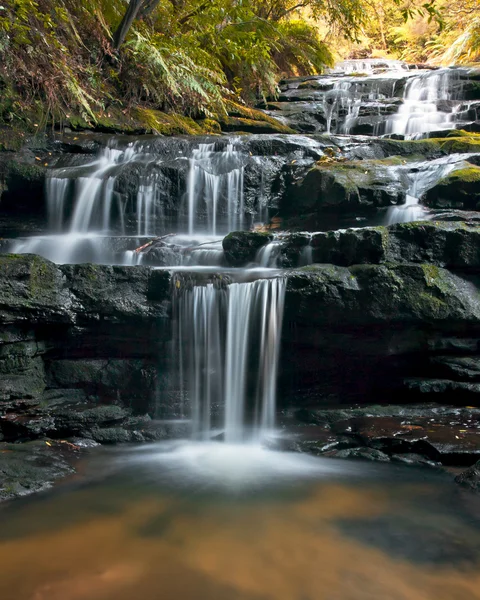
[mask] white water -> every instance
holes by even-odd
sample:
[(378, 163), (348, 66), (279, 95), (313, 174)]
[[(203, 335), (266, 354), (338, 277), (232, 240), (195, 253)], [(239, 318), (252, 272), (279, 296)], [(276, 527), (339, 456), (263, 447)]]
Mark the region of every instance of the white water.
[[(104, 236), (135, 234), (139, 237), (155, 237), (164, 232), (166, 228), (162, 198), (162, 179), (156, 169), (166, 159), (160, 154), (152, 154), (150, 148), (136, 142), (121, 150), (113, 147), (106, 147), (95, 160), (83, 166), (52, 169), (46, 181), (47, 208), (49, 228), (52, 234), (19, 240), (12, 245), (11, 251), (17, 253), (35, 253), (58, 263), (77, 262), (79, 258), (102, 263), (112, 261), (111, 254), (102, 254)], [(244, 228), (243, 183), (245, 156), (232, 142), (218, 149), (216, 143), (200, 144), (192, 151), (187, 178), (187, 207), (188, 232), (192, 237), (199, 233), (216, 236)], [(128, 164), (135, 164), (141, 172), (136, 198), (120, 195), (116, 190), (116, 179)], [(207, 264), (211, 258), (217, 265), (221, 257), (218, 249), (205, 247), (197, 250), (180, 264)], [(143, 258), (129, 250), (113, 262), (123, 264), (139, 264)], [(183, 161), (187, 158), (181, 151), (175, 160)], [(133, 226), (126, 223), (133, 220)]]
[(345, 60), (336, 64), (334, 72), (340, 71), (349, 74), (355, 74), (359, 73), (370, 74), (375, 74), (379, 72), (390, 71), (404, 71), (408, 72), (409, 70), (408, 64), (398, 60), (380, 59), (354, 59), (350, 60)]
[(385, 225), (391, 225), (397, 223), (408, 222), (425, 219), (425, 208), (420, 205), (420, 199), (428, 190), (435, 186), (438, 182), (456, 169), (461, 168), (471, 155), (469, 154), (456, 154), (447, 156), (427, 162), (411, 163), (401, 168), (407, 172), (408, 187), (405, 204), (389, 208), (386, 214), (385, 221)]
[(458, 92), (454, 85), (459, 83), (459, 74), (453, 69), (442, 69), (437, 71), (427, 72), (409, 79), (405, 87), (404, 100), (397, 113), (386, 119), (385, 134), (398, 134), (411, 138), (434, 131), (454, 128), (458, 110), (462, 102), (458, 97)]
[(285, 288), (285, 281), (279, 278), (242, 283), (232, 283), (225, 288), (217, 287), (212, 284), (179, 290), (174, 300), (176, 318), (174, 335), (179, 352), (180, 378), (185, 381), (192, 408), (193, 436), (198, 439), (210, 439), (214, 432), (211, 420), (212, 410), (223, 410), (223, 419), (219, 426), (227, 443), (239, 443), (244, 441), (248, 425), (251, 439), (259, 440), (274, 429), (276, 384)]
[[(217, 151), (215, 142), (210, 144), (199, 144), (198, 149), (193, 150), (188, 178), (188, 231), (191, 236), (201, 228), (205, 233), (216, 235), (221, 230), (225, 233), (236, 230), (242, 230), (244, 225), (243, 187), (244, 167), (244, 155), (235, 149), (234, 143), (229, 143), (224, 151)], [(227, 219), (227, 229), (220, 221), (225, 221), (225, 215)], [(204, 223), (202, 224), (202, 214)]]

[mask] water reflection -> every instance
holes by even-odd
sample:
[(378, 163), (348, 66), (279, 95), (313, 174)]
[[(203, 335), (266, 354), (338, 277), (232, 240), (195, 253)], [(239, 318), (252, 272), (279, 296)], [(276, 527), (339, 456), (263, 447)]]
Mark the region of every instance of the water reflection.
[(153, 600), (163, 599), (248, 600), (429, 600), (480, 599), (480, 513), (477, 499), (456, 489), (447, 477), (429, 471), (315, 459), (250, 449), (223, 448), (211, 447), (185, 446), (161, 452), (154, 446), (140, 452), (104, 452), (85, 464), (86, 479), (38, 497), (3, 506), (0, 542), (0, 597), (4, 600)]

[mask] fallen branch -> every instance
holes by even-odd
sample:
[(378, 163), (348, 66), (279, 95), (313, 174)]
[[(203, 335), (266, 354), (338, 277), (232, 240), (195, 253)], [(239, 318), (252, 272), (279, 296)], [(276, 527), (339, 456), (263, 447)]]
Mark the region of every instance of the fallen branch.
[(176, 235), (173, 233), (171, 233), (164, 236), (155, 238), (154, 239), (139, 247), (134, 250), (135, 253), (139, 253), (142, 251), (146, 248), (150, 246), (154, 243), (161, 241), (167, 238)]

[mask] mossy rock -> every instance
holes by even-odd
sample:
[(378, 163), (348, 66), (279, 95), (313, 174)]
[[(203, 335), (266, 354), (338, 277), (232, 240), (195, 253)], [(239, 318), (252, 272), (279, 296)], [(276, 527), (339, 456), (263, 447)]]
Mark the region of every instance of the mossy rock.
[(220, 122), (221, 131), (229, 133), (250, 133), (255, 134), (294, 133), (293, 130), (277, 121), (276, 123), (269, 123), (268, 121), (233, 117), (224, 117)]
[(106, 111), (96, 113), (95, 118), (88, 121), (82, 116), (74, 115), (70, 116), (68, 122), (71, 128), (76, 131), (97, 131), (107, 133), (144, 134), (150, 134), (170, 136), (177, 135), (198, 135), (220, 133), (220, 125), (214, 119), (205, 119), (197, 121), (189, 117), (173, 113), (165, 113), (154, 109), (138, 106), (128, 110), (113, 106)]
[(406, 163), (405, 159), (398, 157), (392, 157), (384, 160), (370, 160), (341, 162), (331, 161), (320, 161), (308, 172), (304, 178), (291, 186), (288, 190), (281, 208), (281, 216), (287, 218), (316, 213), (346, 213), (354, 211), (358, 213), (366, 214), (374, 212), (380, 207), (386, 207), (403, 203), (405, 195), (404, 187), (401, 181), (392, 178), (389, 168)]
[(453, 208), (469, 210), (480, 210), (480, 167), (472, 164), (467, 163), (465, 166), (454, 171), (439, 181), (432, 189), (428, 190), (422, 202), (430, 207), (439, 208)]

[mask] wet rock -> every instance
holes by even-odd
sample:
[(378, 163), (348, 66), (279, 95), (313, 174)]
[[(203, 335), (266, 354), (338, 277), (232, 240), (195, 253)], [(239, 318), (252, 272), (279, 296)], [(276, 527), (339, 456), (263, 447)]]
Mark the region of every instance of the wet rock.
[(344, 213), (367, 214), (375, 212), (378, 207), (386, 207), (403, 203), (405, 199), (405, 186), (400, 179), (392, 177), (390, 165), (363, 161), (358, 163), (352, 162), (319, 164), (308, 172), (304, 178), (295, 184), (288, 190), (281, 209), (281, 216), (286, 218), (297, 217), (304, 215), (320, 221), (322, 213), (340, 212)]
[(444, 373), (446, 377), (452, 378), (465, 381), (473, 381), (480, 382), (480, 356), (435, 356), (431, 358), (432, 364), (439, 369), (439, 373)]
[(318, 422), (317, 428), (311, 425), (304, 428), (302, 440), (298, 442), (301, 450), (319, 455), (345, 458), (356, 456), (378, 460), (390, 459), (413, 465), (426, 465), (430, 466), (471, 464), (477, 460), (480, 453), (480, 429), (478, 425), (478, 414), (480, 409), (461, 409), (450, 406), (426, 405), (418, 405), (412, 408), (394, 406), (313, 410), (306, 412), (298, 411), (297, 416)]
[(144, 359), (112, 359), (64, 359), (49, 361), (47, 368), (48, 372), (48, 384), (50, 389), (63, 388), (81, 388), (88, 394), (99, 398), (103, 401), (118, 400), (126, 403), (138, 400), (141, 405), (141, 398), (150, 397), (155, 391), (156, 370), (153, 365), (148, 365)]
[(268, 233), (246, 232), (232, 232), (224, 238), (222, 243), (226, 259), (229, 265), (234, 266), (242, 266), (254, 261), (258, 250), (267, 244), (274, 237)]
[(427, 192), (422, 203), (434, 208), (451, 208), (467, 210), (480, 210), (480, 167), (468, 164), (464, 167), (456, 170), (452, 173), (442, 179), (432, 188)]
[(0, 462), (0, 500), (5, 500), (26, 495), (49, 488), (55, 482), (74, 472), (73, 464), (78, 454), (76, 448), (70, 445), (46, 440), (15, 444), (0, 443), (0, 450), (2, 458)]
[(466, 470), (456, 477), (455, 481), (460, 485), (475, 491), (480, 491), (480, 460), (477, 463)]
[(440, 462), (429, 459), (419, 454), (411, 453), (407, 453), (403, 454), (396, 454), (392, 455), (391, 460), (412, 466), (427, 466), (437, 468), (442, 466)]
[(353, 448), (349, 448), (340, 450), (333, 450), (325, 453), (322, 455), (332, 458), (355, 459), (360, 459), (383, 462), (390, 462), (390, 457), (380, 450), (363, 447), (357, 447)]
[[(157, 306), (156, 310), (152, 311), (152, 306), (148, 303), (147, 298), (152, 288), (149, 269), (145, 267), (116, 267), (88, 264), (86, 265), (65, 265), (60, 267), (71, 295), (72, 310), (80, 314), (83, 320), (96, 320), (103, 319), (129, 321), (127, 320), (139, 320), (153, 316), (166, 315), (166, 307)], [(162, 297), (165, 301), (169, 299), (167, 295), (169, 278), (169, 273), (161, 272), (154, 275), (155, 283), (154, 287), (161, 292), (157, 297)]]
[(313, 263), (329, 263), (341, 266), (368, 263), (377, 264), (384, 261), (387, 241), (387, 230), (382, 228), (365, 229), (327, 232), (313, 235), (311, 239), (312, 259)]
[(388, 230), (388, 246), (386, 254), (386, 260), (391, 261), (421, 262), (434, 264), (454, 269), (466, 269), (474, 271), (480, 269), (480, 231), (477, 226), (464, 223), (442, 223), (427, 221), (412, 223), (407, 223), (390, 226)]
[(65, 290), (62, 274), (58, 268), (52, 263), (34, 255), (0, 255), (0, 321), (4, 324), (19, 322), (27, 322), (30, 327), (39, 322), (72, 323), (72, 316), (70, 310), (72, 302), (69, 293)]
[(36, 160), (34, 152), (25, 152), (5, 155), (0, 154), (0, 214), (13, 214), (22, 215), (26, 213), (43, 215), (45, 206), (45, 199), (44, 184), (46, 171), (45, 160)]
[(294, 271), (288, 278), (286, 301), (286, 317), (298, 322), (305, 318), (310, 324), (330, 326), (334, 323), (341, 323), (345, 326), (385, 323), (430, 323), (451, 321), (476, 322), (480, 316), (480, 302), (477, 283), (460, 277), (444, 269), (435, 268), (433, 274), (429, 266), (419, 265), (357, 265), (348, 268), (329, 265), (314, 265)]

